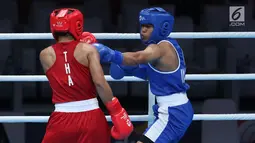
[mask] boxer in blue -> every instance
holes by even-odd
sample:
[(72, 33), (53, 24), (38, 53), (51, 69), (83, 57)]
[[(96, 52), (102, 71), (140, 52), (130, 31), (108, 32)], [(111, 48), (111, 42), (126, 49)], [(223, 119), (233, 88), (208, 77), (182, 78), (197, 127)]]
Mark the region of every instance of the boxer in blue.
[(120, 79), (125, 76), (130, 75), (138, 77), (149, 81), (151, 91), (156, 97), (157, 104), (153, 105), (153, 109), (155, 117), (154, 122), (145, 131), (137, 143), (177, 143), (182, 138), (192, 121), (194, 113), (192, 106), (187, 96), (186, 92), (189, 88), (189, 86), (185, 81), (186, 66), (183, 52), (177, 41), (167, 36), (172, 32), (174, 21), (174, 17), (163, 9), (158, 7), (142, 9), (139, 15), (140, 27), (140, 36), (143, 43), (147, 46), (145, 50), (134, 52), (128, 52), (122, 53), (112, 49), (102, 44), (97, 43), (93, 44), (98, 50), (102, 62), (111, 62), (110, 73), (111, 76), (116, 79)]

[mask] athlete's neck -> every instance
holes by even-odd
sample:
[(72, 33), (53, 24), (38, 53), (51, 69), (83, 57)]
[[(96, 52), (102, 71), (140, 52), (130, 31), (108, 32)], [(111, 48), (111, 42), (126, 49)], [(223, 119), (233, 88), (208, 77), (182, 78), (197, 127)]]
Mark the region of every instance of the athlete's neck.
[(58, 43), (70, 42), (74, 40), (72, 37), (68, 36), (60, 36), (62, 37), (58, 37)]

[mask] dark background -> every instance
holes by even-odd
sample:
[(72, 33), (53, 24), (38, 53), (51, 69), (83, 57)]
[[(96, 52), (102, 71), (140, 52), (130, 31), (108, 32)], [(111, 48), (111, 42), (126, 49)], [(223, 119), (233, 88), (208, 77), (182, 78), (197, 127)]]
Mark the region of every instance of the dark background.
[[(63, 7), (70, 7), (77, 8), (84, 13), (85, 21), (85, 30), (94, 33), (138, 33), (138, 13), (143, 8), (155, 6), (160, 6), (164, 8), (175, 16), (174, 32), (203, 32), (254, 31), (255, 27), (255, 4), (254, 0), (15, 0), (5, 0), (0, 6), (0, 33), (49, 33), (49, 14), (53, 9)], [(186, 57), (187, 69), (187, 74), (238, 73), (253, 73), (255, 70), (254, 62), (255, 50), (255, 41), (252, 39), (177, 39), (184, 51)], [(193, 105), (196, 114), (203, 113), (252, 113), (255, 109), (254, 105), (255, 101), (254, 81), (188, 81), (191, 88), (187, 93)], [(0, 82), (0, 115), (49, 115), (53, 109), (51, 102), (51, 91), (48, 82)], [(41, 50), (54, 42), (53, 40), (2, 40), (0, 43), (1, 47), (0, 58), (0, 71), (2, 75), (42, 75), (44, 74), (39, 61), (39, 53)], [(180, 143), (255, 143), (253, 121), (194, 121)], [(140, 115), (148, 113), (148, 86), (147, 82), (109, 82), (111, 86), (115, 96), (117, 96), (130, 115)], [(27, 123), (25, 124), (0, 124), (0, 143), (40, 143), (44, 134), (46, 123)], [(136, 51), (144, 47), (139, 40), (100, 40), (98, 41), (121, 51)], [(241, 26), (230, 26), (229, 17), (229, 6), (245, 6), (245, 24)], [(142, 133), (147, 126), (147, 122), (134, 122), (137, 133)], [(103, 67), (105, 75), (109, 75), (109, 65), (105, 64)], [(130, 142), (134, 139), (130, 138), (129, 140), (112, 142)]]

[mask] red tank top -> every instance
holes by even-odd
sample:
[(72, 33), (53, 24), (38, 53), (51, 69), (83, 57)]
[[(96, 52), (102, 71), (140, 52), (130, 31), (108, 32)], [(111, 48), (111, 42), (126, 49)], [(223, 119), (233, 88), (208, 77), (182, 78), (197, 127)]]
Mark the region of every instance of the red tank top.
[(92, 77), (90, 73), (89, 68), (81, 64), (75, 59), (74, 55), (74, 51), (76, 47), (79, 42), (75, 41), (71, 41), (73, 42), (59, 43), (58, 43), (52, 46), (55, 52), (56, 57), (56, 61), (48, 71), (46, 71), (46, 75), (49, 81), (49, 83), (52, 89), (53, 94), (52, 97), (52, 102), (55, 103), (61, 103), (66, 102), (83, 100), (90, 99), (96, 97), (96, 89), (94, 84), (92, 80)]

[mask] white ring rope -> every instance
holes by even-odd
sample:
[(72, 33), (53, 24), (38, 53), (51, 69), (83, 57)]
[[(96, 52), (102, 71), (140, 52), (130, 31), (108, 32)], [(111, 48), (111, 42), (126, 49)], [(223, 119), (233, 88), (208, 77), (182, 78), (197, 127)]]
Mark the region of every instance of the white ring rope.
[[(255, 80), (255, 74), (187, 74), (186, 76), (186, 80)], [(48, 81), (47, 77), (44, 75), (4, 75), (0, 76), (0, 82), (25, 82), (44, 81)], [(142, 80), (142, 79), (131, 76), (127, 76), (120, 80), (116, 80), (114, 79), (109, 75), (105, 75), (106, 80), (109, 81), (127, 81), (140, 82), (145, 80)]]
[[(255, 32), (173, 32), (168, 36), (170, 37), (180, 39), (199, 39), (218, 38), (255, 38)], [(15, 40), (36, 39), (53, 39), (53, 37), (51, 33), (1, 33), (0, 36), (0, 40)], [(93, 33), (97, 39), (140, 39), (140, 37), (138, 33)]]
[[(230, 120), (255, 120), (255, 114), (195, 114), (193, 118), (193, 121), (197, 121), (204, 120), (211, 121)], [(50, 116), (0, 116), (0, 123), (29, 123), (44, 123), (48, 121), (49, 117)], [(132, 121), (147, 121), (149, 120), (149, 116), (147, 115), (131, 115), (129, 116)], [(110, 116), (106, 116), (107, 121), (111, 121), (111, 120)]]

